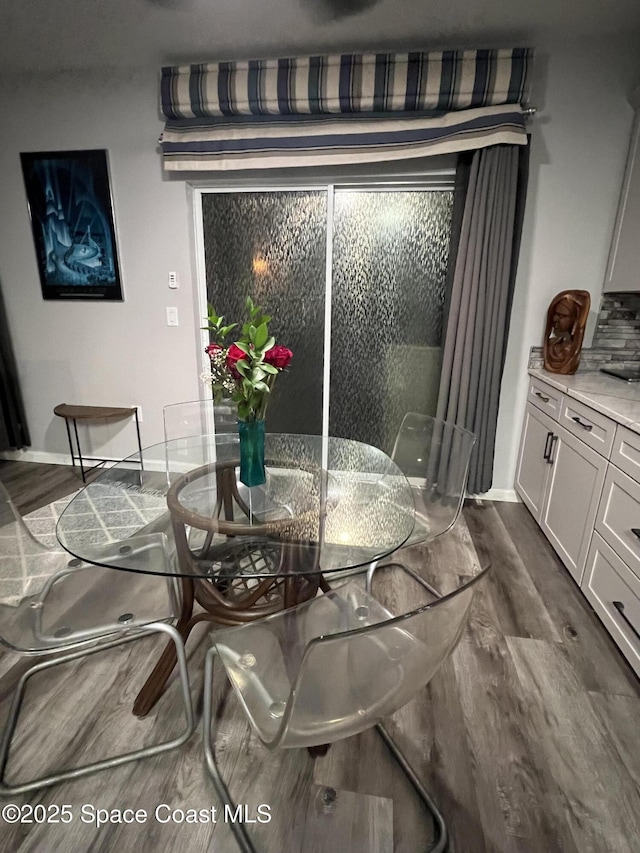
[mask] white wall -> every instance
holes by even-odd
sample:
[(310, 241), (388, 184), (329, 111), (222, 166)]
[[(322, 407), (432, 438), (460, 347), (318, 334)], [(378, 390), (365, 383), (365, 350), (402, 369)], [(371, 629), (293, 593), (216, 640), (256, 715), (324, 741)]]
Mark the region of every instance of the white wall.
[[(68, 453), (64, 422), (52, 414), (53, 406), (62, 402), (92, 405), (142, 405), (143, 421), (141, 428), (143, 445), (162, 440), (161, 411), (163, 404), (200, 397), (197, 361), (189, 235), (190, 209), (184, 184), (164, 181), (156, 145), (162, 126), (157, 113), (157, 78), (156, 69), (128, 75), (67, 75), (23, 81), (5, 80), (2, 93), (4, 143), (0, 152), (0, 281), (7, 308), (34, 452)], [(108, 148), (125, 302), (46, 301), (42, 299), (20, 165), (19, 152), (79, 148)], [(120, 423), (105, 431), (118, 434), (105, 451), (117, 457), (135, 449), (134, 427)], [(167, 327), (165, 309), (170, 304), (178, 307), (180, 327)], [(167, 271), (177, 270), (180, 286), (176, 292), (168, 290)], [(102, 436), (91, 430), (95, 451)]]
[[(162, 126), (157, 113), (157, 68), (147, 72), (72, 74), (18, 80), (5, 78), (0, 85), (0, 101), (3, 105), (3, 141), (0, 147), (0, 283), (5, 299), (32, 438), (31, 452), (21, 458), (55, 459), (45, 454), (67, 454), (65, 424), (51, 413), (58, 402), (143, 406), (142, 440), (145, 445), (162, 439), (161, 411), (163, 404), (199, 397), (197, 317), (191, 259), (190, 208), (184, 183), (164, 179), (156, 142)], [(527, 385), (526, 369), (529, 347), (540, 343), (546, 310), (555, 292), (570, 287), (589, 289), (597, 310), (633, 114), (626, 98), (640, 74), (632, 44), (602, 41), (539, 49), (532, 101), (539, 109), (534, 125), (528, 203), (499, 417), (494, 488), (511, 490)], [(19, 151), (90, 148), (108, 148), (125, 300), (121, 303), (42, 301), (20, 167)], [(130, 429), (119, 424), (105, 451), (117, 457), (134, 448)], [(165, 307), (177, 305), (181, 322), (178, 328), (166, 327)], [(180, 290), (167, 289), (167, 271), (178, 271)]]
[[(626, 99), (640, 78), (637, 46), (631, 41), (598, 40), (575, 43), (562, 42), (537, 52), (532, 104), (539, 109), (532, 127), (530, 177), (520, 258), (502, 388), (497, 432), (493, 489), (512, 490), (527, 389), (526, 371), (530, 346), (541, 346), (548, 306), (555, 294), (567, 288), (584, 289), (591, 293), (593, 316), (598, 310), (634, 112)], [(588, 325), (589, 336), (594, 322)]]

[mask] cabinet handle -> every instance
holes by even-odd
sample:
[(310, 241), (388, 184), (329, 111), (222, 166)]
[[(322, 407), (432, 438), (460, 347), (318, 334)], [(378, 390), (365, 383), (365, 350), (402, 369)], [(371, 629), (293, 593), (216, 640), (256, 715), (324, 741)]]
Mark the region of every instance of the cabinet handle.
[(554, 433), (550, 430), (547, 434), (543, 456), (543, 458), (547, 461), (549, 460), (550, 450), (551, 449), (550, 444), (553, 438)]
[(590, 431), (593, 429), (593, 425), (591, 424), (586, 423), (582, 422), (580, 418), (577, 416), (573, 416), (572, 419), (575, 422), (580, 426), (584, 428), (585, 430)]
[(636, 537), (640, 538), (640, 529), (636, 528), (632, 528), (631, 531)]
[(547, 458), (548, 464), (553, 465), (555, 461), (553, 458), (553, 451), (556, 443), (558, 439), (558, 435), (553, 434), (550, 443), (549, 450), (549, 454)]
[(548, 403), (550, 399), (549, 397), (544, 395), (540, 392), (536, 390), (535, 395), (535, 396), (539, 397), (543, 402)]
[(619, 613), (630, 629), (638, 640), (640, 640), (640, 635), (625, 613), (624, 610), (624, 603), (619, 601), (612, 601), (613, 605)]

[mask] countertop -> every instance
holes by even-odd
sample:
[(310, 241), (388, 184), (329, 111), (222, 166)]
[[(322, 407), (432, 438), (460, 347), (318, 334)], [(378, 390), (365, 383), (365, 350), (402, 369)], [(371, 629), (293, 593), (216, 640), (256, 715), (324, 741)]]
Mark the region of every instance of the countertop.
[(559, 390), (568, 396), (585, 404), (616, 422), (625, 426), (640, 435), (640, 382), (627, 382), (597, 371), (591, 371), (567, 376), (550, 373), (543, 369), (532, 369), (528, 370), (529, 375), (542, 381)]

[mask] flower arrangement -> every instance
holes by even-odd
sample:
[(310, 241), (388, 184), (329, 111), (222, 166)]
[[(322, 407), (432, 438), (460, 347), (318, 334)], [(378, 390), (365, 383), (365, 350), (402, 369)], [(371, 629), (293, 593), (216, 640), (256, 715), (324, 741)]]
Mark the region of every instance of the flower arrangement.
[(254, 305), (252, 298), (247, 296), (245, 305), (248, 319), (242, 326), (240, 336), (228, 346), (224, 341), (239, 324), (225, 325), (225, 317), (217, 315), (212, 305), (208, 306), (208, 326), (204, 327), (215, 340), (205, 348), (211, 363), (211, 373), (204, 378), (212, 383), (215, 403), (229, 398), (237, 404), (238, 418), (242, 421), (264, 421), (271, 390), (279, 373), (288, 366), (293, 354), (287, 347), (275, 344), (275, 338), (269, 334), (268, 325), (272, 318), (262, 313), (262, 307)]

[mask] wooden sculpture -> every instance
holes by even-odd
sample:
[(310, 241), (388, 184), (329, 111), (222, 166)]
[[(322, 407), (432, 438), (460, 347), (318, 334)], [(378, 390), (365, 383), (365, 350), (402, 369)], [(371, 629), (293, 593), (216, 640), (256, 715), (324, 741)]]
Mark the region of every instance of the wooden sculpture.
[(582, 290), (565, 290), (555, 296), (548, 308), (543, 348), (544, 368), (551, 372), (565, 375), (574, 374), (579, 364), (586, 323), (590, 308), (590, 293)]

